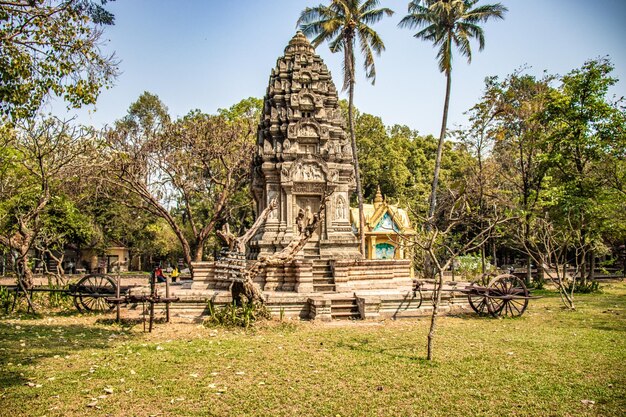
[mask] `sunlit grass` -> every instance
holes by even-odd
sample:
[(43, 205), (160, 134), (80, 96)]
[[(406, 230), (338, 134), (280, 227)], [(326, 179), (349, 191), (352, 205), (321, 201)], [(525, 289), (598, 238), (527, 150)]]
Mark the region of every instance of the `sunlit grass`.
[(143, 334), (141, 325), (126, 327), (111, 324), (101, 316), (58, 316), (40, 319), (1, 318), (0, 322), (0, 414), (10, 416), (138, 415), (233, 416), (395, 416), (622, 415), (626, 407), (626, 336), (626, 284), (605, 286), (603, 294), (578, 296), (578, 312), (564, 311), (555, 295), (533, 301), (523, 318), (496, 320), (469, 315), (441, 318), (433, 364), (424, 360), (428, 319), (375, 323), (275, 323), (251, 331), (208, 329), (196, 324), (158, 324), (153, 334)]

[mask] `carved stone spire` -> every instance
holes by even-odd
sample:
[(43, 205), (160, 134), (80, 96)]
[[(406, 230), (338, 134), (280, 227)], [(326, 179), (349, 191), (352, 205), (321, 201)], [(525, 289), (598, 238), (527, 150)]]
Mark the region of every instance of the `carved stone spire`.
[(274, 252), (287, 245), (295, 232), (295, 219), (300, 211), (315, 212), (320, 205), (322, 195), (331, 194), (326, 209), (326, 218), (316, 237), (309, 242), (309, 256), (314, 254), (310, 246), (315, 246), (316, 254), (322, 256), (320, 242), (326, 242), (330, 251), (334, 251), (333, 242), (352, 245), (354, 238), (350, 227), (347, 203), (354, 188), (354, 170), (350, 143), (344, 129), (345, 124), (338, 103), (337, 91), (327, 68), (303, 33), (299, 31), (290, 41), (271, 72), (258, 131), (257, 154), (254, 165), (252, 190), (256, 201), (258, 214), (274, 198), (278, 199), (278, 207), (257, 236), (250, 244), (254, 252)]

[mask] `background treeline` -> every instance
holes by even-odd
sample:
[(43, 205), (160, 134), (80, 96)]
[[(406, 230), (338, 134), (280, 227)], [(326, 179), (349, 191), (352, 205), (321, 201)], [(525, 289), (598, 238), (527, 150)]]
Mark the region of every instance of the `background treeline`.
[[(3, 125), (0, 161), (0, 243), (4, 256), (4, 270), (20, 268), (29, 276), (35, 256), (62, 257), (66, 248), (105, 250), (108, 246), (127, 246), (137, 268), (147, 269), (156, 261), (184, 259), (186, 263), (211, 258), (221, 245), (215, 234), (226, 222), (243, 232), (253, 221), (253, 203), (248, 189), (251, 161), (255, 154), (256, 130), (263, 101), (251, 97), (211, 115), (195, 110), (173, 121), (159, 97), (146, 92), (130, 105), (127, 115), (102, 131), (38, 114), (12, 119)], [(550, 75), (537, 78), (520, 70), (503, 79), (487, 78), (482, 99), (468, 111), (470, 124), (453, 131), (445, 144), (440, 175), (441, 196), (436, 217), (441, 226), (447, 221), (446, 212), (463, 197), (464, 210), (477, 220), (454, 229), (454, 240), (460, 244), (481, 230), (481, 223), (497, 213), (513, 219), (497, 229), (478, 253), (486, 263), (501, 265), (522, 257), (529, 264), (548, 251), (543, 232), (550, 231), (565, 256), (578, 261), (583, 271), (593, 272), (597, 258), (623, 268), (626, 238), (625, 193), (626, 157), (625, 114), (622, 100), (609, 97), (607, 89), (617, 81), (611, 77), (612, 65), (607, 59), (596, 59), (562, 77)], [(387, 126), (380, 117), (356, 111), (355, 128), (365, 201), (371, 201), (379, 185), (387, 200), (408, 209), (418, 229), (426, 218), (438, 139), (401, 125)], [(558, 262), (548, 256), (545, 262)]]

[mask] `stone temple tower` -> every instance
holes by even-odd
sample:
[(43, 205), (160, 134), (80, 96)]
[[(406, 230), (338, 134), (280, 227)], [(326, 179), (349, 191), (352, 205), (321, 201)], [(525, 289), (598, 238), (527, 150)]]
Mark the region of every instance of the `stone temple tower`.
[(350, 195), (355, 189), (354, 169), (350, 141), (344, 130), (345, 123), (338, 105), (337, 91), (326, 66), (303, 34), (299, 31), (291, 40), (271, 72), (262, 114), (258, 129), (257, 151), (253, 167), (252, 191), (258, 214), (275, 198), (279, 205), (270, 215), (267, 221), (250, 243), (251, 257), (273, 253), (282, 249), (299, 233), (296, 217), (304, 215), (305, 221), (317, 213), (324, 195), (330, 195), (326, 207), (324, 220), (305, 248), (300, 256), (310, 259), (344, 259), (359, 258), (358, 242), (351, 228), (349, 207)]

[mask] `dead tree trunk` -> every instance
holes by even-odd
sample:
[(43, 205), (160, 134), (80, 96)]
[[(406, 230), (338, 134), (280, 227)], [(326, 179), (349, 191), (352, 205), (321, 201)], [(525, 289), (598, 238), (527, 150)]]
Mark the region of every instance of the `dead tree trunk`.
[[(264, 301), (262, 290), (254, 281), (257, 275), (265, 268), (269, 266), (278, 266), (292, 261), (309, 240), (319, 225), (323, 220), (327, 201), (331, 193), (325, 192), (318, 211), (308, 223), (307, 223), (303, 212), (299, 213), (296, 220), (299, 230), (299, 235), (294, 239), (281, 251), (268, 256), (262, 256), (256, 261), (250, 264), (244, 271), (244, 281), (242, 285), (232, 286), (231, 291), (234, 301), (243, 296), (251, 303), (263, 303)], [(235, 249), (239, 252), (244, 252), (246, 243), (252, 238), (258, 229), (266, 220), (272, 210), (275, 209), (276, 201), (274, 199), (261, 214), (252, 227), (242, 236), (237, 238), (230, 232), (228, 227), (217, 233), (231, 248)]]

